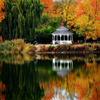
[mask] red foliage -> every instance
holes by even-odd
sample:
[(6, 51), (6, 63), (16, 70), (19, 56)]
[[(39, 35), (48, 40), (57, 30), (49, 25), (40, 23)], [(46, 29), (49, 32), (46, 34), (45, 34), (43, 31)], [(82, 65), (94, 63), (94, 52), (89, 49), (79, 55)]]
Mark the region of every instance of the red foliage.
[(91, 0), (91, 5), (90, 3), (91, 9), (91, 13), (92, 17), (93, 17), (97, 20), (99, 20), (100, 19), (100, 15), (99, 17), (98, 14), (100, 10), (99, 4), (98, 4), (97, 0)]
[(78, 44), (78, 42), (72, 42), (72, 44)]
[(77, 16), (81, 16), (82, 14), (86, 14), (86, 12), (85, 12), (81, 1), (79, 0), (76, 1), (77, 3), (78, 10), (77, 8), (78, 11), (76, 11)]
[(98, 5), (96, 1), (95, 0), (91, 0), (91, 6), (96, 7)]
[(4, 62), (0, 62), (0, 67), (2, 67), (3, 63)]
[(2, 36), (0, 36), (0, 41), (3, 41)]
[(52, 3), (53, 3), (53, 0), (41, 0), (41, 3), (47, 3), (45, 2)]

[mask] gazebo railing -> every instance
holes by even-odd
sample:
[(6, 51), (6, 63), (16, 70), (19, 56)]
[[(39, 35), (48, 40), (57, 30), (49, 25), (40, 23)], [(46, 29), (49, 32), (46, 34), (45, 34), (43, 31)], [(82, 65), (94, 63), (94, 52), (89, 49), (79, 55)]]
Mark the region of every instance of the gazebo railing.
[(52, 41), (54, 45), (57, 44), (67, 44), (68, 43), (69, 44), (70, 43), (71, 45), (72, 41), (70, 40), (60, 40), (62, 41), (58, 40), (54, 40)]

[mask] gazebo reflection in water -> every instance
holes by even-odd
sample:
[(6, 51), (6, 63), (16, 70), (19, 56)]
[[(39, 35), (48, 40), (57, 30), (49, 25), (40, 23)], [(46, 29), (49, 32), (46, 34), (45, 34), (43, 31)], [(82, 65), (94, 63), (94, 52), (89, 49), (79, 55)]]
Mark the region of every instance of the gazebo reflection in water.
[(69, 71), (71, 71), (73, 68), (73, 61), (68, 59), (62, 60), (64, 59), (56, 59), (54, 57), (52, 61), (53, 71), (56, 71), (59, 76), (63, 77), (67, 75)]

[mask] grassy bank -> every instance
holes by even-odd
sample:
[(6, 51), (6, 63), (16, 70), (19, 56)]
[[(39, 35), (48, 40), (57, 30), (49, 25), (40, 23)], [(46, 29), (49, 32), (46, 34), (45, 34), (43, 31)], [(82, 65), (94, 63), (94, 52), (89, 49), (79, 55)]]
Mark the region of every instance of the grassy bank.
[(49, 52), (50, 54), (53, 53), (100, 53), (100, 44), (98, 43), (90, 44), (92, 43), (76, 44), (70, 44), (56, 45), (54, 46), (50, 44), (45, 45), (47, 44), (37, 44), (39, 45), (28, 44), (24, 42), (24, 39), (13, 39), (15, 40), (8, 41), (0, 42), (0, 53), (9, 53), (24, 54), (22, 53), (29, 54), (38, 53), (36, 52), (41, 53), (47, 54), (46, 53), (48, 54)]
[(75, 45), (71, 44), (66, 44), (54, 46), (50, 45), (51, 46), (46, 46), (44, 45), (40, 47), (41, 49), (40, 48), (39, 52), (44, 53), (44, 52), (47, 53), (53, 52), (54, 53), (100, 53), (100, 44), (94, 44), (89, 43), (85, 44), (79, 44)]
[(21, 53), (34, 53), (36, 49), (36, 47), (31, 44), (26, 44), (24, 41), (24, 39), (16, 39), (9, 41), (7, 40), (3, 42), (0, 42), (0, 53), (18, 53), (16, 54)]

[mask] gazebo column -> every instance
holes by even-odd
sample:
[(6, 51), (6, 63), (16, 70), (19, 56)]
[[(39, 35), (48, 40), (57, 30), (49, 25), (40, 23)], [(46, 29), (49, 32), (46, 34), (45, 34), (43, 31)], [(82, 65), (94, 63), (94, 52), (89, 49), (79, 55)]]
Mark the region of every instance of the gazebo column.
[(67, 68), (69, 71), (69, 62), (68, 61), (67, 65), (68, 63)]
[(70, 35), (70, 41), (72, 41), (72, 35)]
[(64, 42), (65, 40), (65, 34), (64, 36)]
[(55, 35), (52, 35), (52, 40), (54, 46), (55, 44)]
[(55, 59), (53, 59), (53, 69), (56, 69), (55, 64)]
[(73, 67), (73, 61), (72, 63), (72, 69)]
[(67, 35), (67, 41), (69, 41), (69, 35)]
[(58, 41), (58, 34), (56, 37), (56, 41)]
[(61, 43), (61, 34), (60, 36), (60, 45)]
[(73, 34), (72, 36), (72, 42), (73, 40)]

